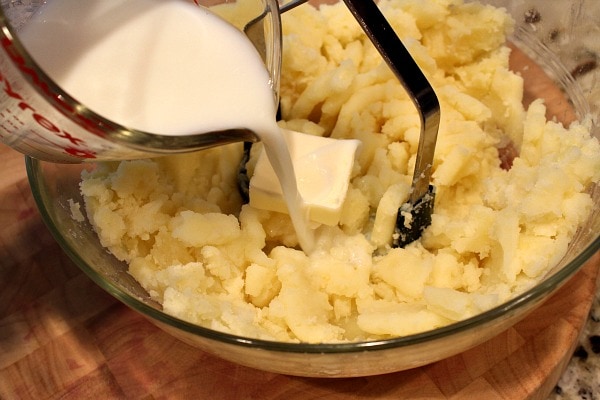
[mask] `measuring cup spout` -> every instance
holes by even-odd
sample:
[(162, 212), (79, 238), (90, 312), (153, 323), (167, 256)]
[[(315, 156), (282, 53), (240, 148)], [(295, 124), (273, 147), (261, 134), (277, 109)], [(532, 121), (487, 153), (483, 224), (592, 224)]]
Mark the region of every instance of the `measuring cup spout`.
[[(214, 5), (214, 0), (175, 1), (125, 0), (110, 2), (99, 0), (38, 0), (29, 2), (2, 2), (0, 8), (0, 76), (0, 141), (31, 157), (50, 162), (71, 163), (147, 158), (162, 154), (184, 152), (240, 141), (256, 141), (250, 108), (259, 108), (262, 116), (271, 114), (274, 121), (278, 98), (281, 57), (281, 30), (278, 0), (240, 0)], [(251, 36), (245, 34), (243, 27), (258, 16), (259, 20)], [(238, 96), (241, 87), (252, 93), (252, 98)], [(71, 56), (63, 57), (67, 48)], [(255, 86), (260, 88), (260, 95), (256, 94)], [(116, 14), (122, 18), (107, 18)]]

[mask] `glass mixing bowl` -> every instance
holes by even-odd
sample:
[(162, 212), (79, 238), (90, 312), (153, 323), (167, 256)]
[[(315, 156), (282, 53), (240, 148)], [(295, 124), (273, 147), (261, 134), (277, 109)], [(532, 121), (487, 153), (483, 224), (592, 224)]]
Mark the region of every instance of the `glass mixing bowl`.
[[(127, 265), (117, 260), (103, 248), (88, 221), (77, 221), (72, 217), (71, 203), (83, 201), (79, 192), (80, 172), (91, 165), (61, 165), (43, 162), (28, 158), (26, 162), (28, 174), (33, 193), (44, 220), (63, 249), (86, 274), (108, 292), (170, 334), (202, 350), (233, 362), (263, 370), (292, 375), (320, 377), (344, 377), (373, 375), (403, 370), (431, 363), (462, 352), (493, 337), (514, 324), (540, 305), (573, 275), (600, 247), (600, 186), (591, 188), (595, 209), (576, 235), (564, 257), (539, 284), (505, 303), (476, 316), (435, 330), (393, 339), (354, 343), (323, 344), (281, 343), (231, 335), (188, 323), (164, 313), (161, 308), (127, 272)], [(494, 0), (488, 3), (508, 8), (516, 20), (517, 28), (511, 40), (521, 58), (515, 67), (521, 69), (526, 83), (526, 98), (539, 97), (540, 87), (553, 87), (554, 91), (544, 90), (551, 113), (558, 118), (565, 118), (565, 107), (572, 107), (576, 115), (592, 114), (596, 120), (600, 115), (600, 70), (597, 66), (600, 48), (600, 4), (594, 0), (587, 1), (557, 0), (552, 1)], [(597, 121), (592, 134), (600, 137)]]

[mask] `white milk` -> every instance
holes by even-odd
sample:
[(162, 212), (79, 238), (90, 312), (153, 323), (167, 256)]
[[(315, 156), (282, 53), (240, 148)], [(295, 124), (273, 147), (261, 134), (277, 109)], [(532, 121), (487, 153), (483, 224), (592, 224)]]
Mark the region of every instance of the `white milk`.
[(191, 3), (174, 0), (52, 0), (45, 4), (20, 33), (23, 43), (39, 65), (63, 90), (95, 112), (113, 121), (128, 127), (159, 134), (177, 136), (233, 128), (249, 128), (259, 136), (278, 175), (301, 246), (310, 252), (313, 240), (303, 208), (287, 147), (276, 123), (276, 111), (270, 77), (256, 49), (244, 34), (206, 10)]

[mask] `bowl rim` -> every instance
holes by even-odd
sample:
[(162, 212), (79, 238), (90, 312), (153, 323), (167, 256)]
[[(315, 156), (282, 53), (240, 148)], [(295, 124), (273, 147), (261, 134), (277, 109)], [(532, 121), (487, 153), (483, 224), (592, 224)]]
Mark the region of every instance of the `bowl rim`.
[(585, 265), (588, 260), (600, 249), (600, 233), (578, 254), (562, 268), (536, 285), (504, 303), (466, 319), (435, 329), (405, 336), (367, 341), (328, 343), (282, 342), (241, 336), (200, 326), (167, 314), (150, 306), (139, 299), (125, 292), (101, 276), (81, 258), (59, 230), (46, 206), (40, 184), (42, 162), (25, 155), (26, 172), (33, 196), (45, 224), (62, 249), (79, 268), (100, 287), (130, 308), (149, 318), (200, 337), (232, 345), (286, 353), (316, 353), (329, 354), (374, 351), (404, 347), (434, 341), (472, 329), (495, 320), (500, 317), (527, 305), (533, 305), (547, 294), (554, 292)]

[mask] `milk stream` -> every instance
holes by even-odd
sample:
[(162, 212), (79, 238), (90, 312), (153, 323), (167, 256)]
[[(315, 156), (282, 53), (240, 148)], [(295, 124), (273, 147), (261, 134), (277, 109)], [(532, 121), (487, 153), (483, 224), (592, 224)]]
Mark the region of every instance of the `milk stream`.
[(210, 12), (189, 2), (178, 0), (51, 0), (44, 4), (20, 32), (20, 39), (38, 64), (60, 87), (85, 106), (108, 119), (127, 127), (164, 135), (179, 136), (232, 128), (247, 128), (253, 130), (260, 138), (280, 181), (291, 218), (302, 248), (309, 253), (313, 246), (313, 238), (298, 190), (291, 160), (285, 141), (277, 126), (270, 77), (256, 49), (244, 34)]

